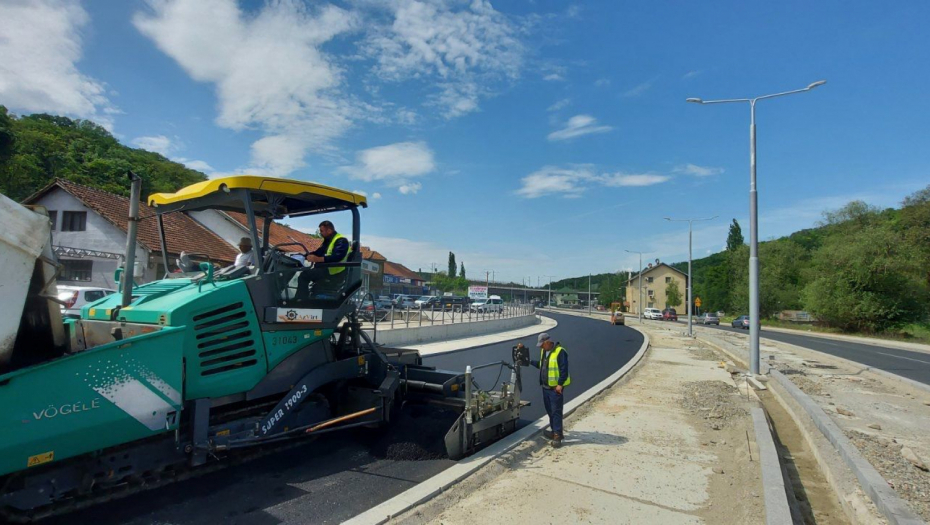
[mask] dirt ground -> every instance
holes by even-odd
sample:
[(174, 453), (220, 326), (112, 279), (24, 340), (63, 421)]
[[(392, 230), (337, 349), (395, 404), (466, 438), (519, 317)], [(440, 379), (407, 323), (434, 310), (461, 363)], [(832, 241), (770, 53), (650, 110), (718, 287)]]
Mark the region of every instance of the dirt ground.
[[(902, 451), (906, 448), (911, 450), (925, 466), (930, 467), (930, 394), (900, 381), (870, 372), (855, 364), (824, 354), (785, 344), (763, 341), (760, 351), (763, 362), (777, 369), (820, 405), (827, 414), (832, 418), (864, 456), (923, 520), (930, 521), (930, 473), (906, 459)], [(737, 345), (743, 336), (716, 332), (713, 336)]]

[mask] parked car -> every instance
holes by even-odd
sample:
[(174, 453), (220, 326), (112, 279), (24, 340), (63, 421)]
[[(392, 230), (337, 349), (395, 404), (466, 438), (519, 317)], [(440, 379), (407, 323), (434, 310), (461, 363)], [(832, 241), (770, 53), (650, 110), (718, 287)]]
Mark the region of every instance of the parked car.
[(387, 308), (378, 306), (377, 301), (373, 303), (371, 300), (364, 300), (359, 309), (359, 316), (362, 321), (372, 322), (376, 319), (380, 322), (387, 315), (390, 308), (390, 302), (389, 300)]
[(429, 302), (435, 298), (435, 296), (430, 296), (426, 295), (428, 296), (422, 296), (418, 298), (415, 302), (416, 307), (426, 306)]
[(712, 313), (708, 312), (701, 315), (696, 318), (696, 322), (703, 325), (714, 325), (719, 326), (720, 320), (716, 313)]
[(441, 296), (436, 304), (436, 309), (462, 311), (468, 308), (470, 301), (469, 297), (461, 296)]
[(380, 309), (390, 309), (393, 304), (392, 299), (388, 296), (379, 296), (374, 302), (375, 306)]
[(742, 328), (748, 330), (750, 326), (750, 321), (748, 315), (741, 315), (731, 322), (731, 326), (735, 328)]
[(658, 320), (662, 320), (663, 316), (662, 311), (656, 308), (645, 308), (643, 311), (643, 317), (647, 319)]
[(676, 310), (672, 308), (666, 308), (662, 313), (662, 319), (666, 321), (677, 321), (678, 319)]
[(58, 299), (65, 302), (61, 307), (61, 312), (64, 317), (79, 317), (81, 309), (84, 305), (95, 302), (111, 294), (116, 293), (116, 290), (106, 288), (62, 285), (57, 286), (58, 292)]
[(469, 310), (476, 312), (499, 312), (503, 310), (503, 301), (501, 297), (496, 295), (491, 295), (487, 300), (479, 300), (473, 303), (469, 306)]
[(412, 308), (416, 307), (415, 301), (419, 298), (419, 296), (409, 295), (399, 295), (395, 297), (393, 303), (396, 308)]

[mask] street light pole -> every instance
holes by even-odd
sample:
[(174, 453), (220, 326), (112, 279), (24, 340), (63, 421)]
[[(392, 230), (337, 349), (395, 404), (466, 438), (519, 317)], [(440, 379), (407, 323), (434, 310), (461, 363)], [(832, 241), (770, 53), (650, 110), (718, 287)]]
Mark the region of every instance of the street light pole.
[(588, 310), (589, 315), (591, 315), (591, 275), (589, 272), (589, 276), (588, 305), (589, 305)]
[(554, 275), (545, 275), (548, 279), (548, 301), (547, 306), (551, 308), (552, 307), (551, 296), (551, 279), (556, 276)]
[(643, 252), (632, 251), (630, 250), (625, 250), (626, 252), (630, 253), (639, 254), (639, 265), (640, 267), (638, 276), (639, 286), (639, 303), (637, 308), (639, 316), (639, 321), (641, 325), (643, 320), (642, 313), (642, 304), (643, 300), (642, 291), (642, 258)]
[(757, 189), (756, 178), (756, 141), (755, 108), (756, 103), (761, 100), (809, 91), (826, 83), (825, 79), (810, 84), (805, 88), (751, 98), (711, 100), (705, 101), (699, 98), (688, 98), (685, 102), (703, 104), (738, 103), (746, 102), (750, 104), (751, 115), (750, 132), (750, 240), (749, 285), (750, 353), (750, 373), (758, 376), (760, 367), (760, 336), (759, 295), (758, 229)]
[(689, 226), (689, 246), (687, 292), (687, 306), (688, 328), (688, 336), (693, 336), (692, 326), (693, 306), (693, 291), (692, 268), (692, 228), (693, 222), (700, 221), (708, 221), (719, 217), (715, 216), (710, 218), (673, 219), (665, 216), (665, 220), (672, 222), (688, 222)]

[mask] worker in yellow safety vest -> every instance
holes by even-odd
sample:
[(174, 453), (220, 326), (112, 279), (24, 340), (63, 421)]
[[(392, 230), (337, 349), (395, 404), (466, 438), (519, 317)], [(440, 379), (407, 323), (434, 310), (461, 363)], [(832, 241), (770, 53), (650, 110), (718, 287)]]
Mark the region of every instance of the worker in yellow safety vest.
[[(325, 220), (319, 224), (319, 230), (323, 240), (322, 245), (306, 257), (306, 262), (319, 263), (337, 263), (346, 262), (349, 258), (351, 250), (349, 239), (337, 232), (332, 222)], [(345, 272), (346, 266), (336, 266), (324, 268), (314, 268), (301, 271), (298, 280), (298, 289), (295, 299), (299, 301), (309, 299), (309, 284)]]
[(545, 408), (549, 418), (551, 430), (543, 432), (551, 441), (553, 447), (561, 446), (564, 435), (563, 426), (564, 388), (570, 385), (571, 381), (569, 372), (568, 353), (560, 344), (552, 341), (549, 333), (541, 333), (538, 337), (537, 347), (540, 348), (540, 361), (531, 360), (530, 364), (540, 370), (539, 379), (542, 390)]

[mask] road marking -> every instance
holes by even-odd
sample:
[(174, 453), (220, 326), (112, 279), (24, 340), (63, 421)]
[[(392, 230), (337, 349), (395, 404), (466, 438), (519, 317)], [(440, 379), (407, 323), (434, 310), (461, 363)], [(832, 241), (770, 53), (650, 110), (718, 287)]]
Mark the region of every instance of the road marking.
[(881, 352), (875, 352), (879, 354), (897, 358), (902, 359), (919, 362), (927, 364), (930, 364), (930, 361), (926, 361), (917, 359), (889, 354)]

